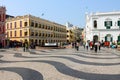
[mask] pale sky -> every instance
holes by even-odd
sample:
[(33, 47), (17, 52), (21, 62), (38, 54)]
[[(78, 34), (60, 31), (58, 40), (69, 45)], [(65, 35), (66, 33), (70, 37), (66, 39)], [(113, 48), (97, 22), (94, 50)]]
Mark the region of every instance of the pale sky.
[[(16, 16), (20, 16), (24, 15), (29, 14), (46, 19), (52, 21), (57, 22), (57, 23), (65, 25), (66, 21), (67, 22), (73, 23), (72, 24), (80, 27), (84, 27), (85, 25), (85, 13), (88, 12), (88, 13), (93, 12), (103, 12), (116, 11), (120, 11), (120, 0), (0, 0), (0, 5), (6, 6), (7, 11), (6, 13), (10, 15)], [(45, 13), (44, 14), (44, 15), (41, 14)]]

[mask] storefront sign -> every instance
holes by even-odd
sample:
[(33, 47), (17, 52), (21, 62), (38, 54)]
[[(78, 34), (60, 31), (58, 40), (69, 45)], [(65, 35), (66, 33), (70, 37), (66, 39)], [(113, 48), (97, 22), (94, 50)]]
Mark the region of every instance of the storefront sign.
[(45, 43), (45, 46), (57, 46), (57, 43)]

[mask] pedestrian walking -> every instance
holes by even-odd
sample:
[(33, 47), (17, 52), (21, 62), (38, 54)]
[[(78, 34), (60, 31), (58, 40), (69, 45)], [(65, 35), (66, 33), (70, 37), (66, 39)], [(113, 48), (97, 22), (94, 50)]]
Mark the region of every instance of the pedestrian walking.
[(17, 48), (17, 43), (14, 42), (14, 49), (16, 52)]
[(79, 43), (77, 41), (76, 45), (76, 49), (78, 52), (79, 48)]
[(26, 51), (25, 47), (25, 43), (23, 43), (23, 51), (25, 52)]
[(77, 43), (76, 41), (74, 44), (74, 48), (76, 49)]
[(97, 53), (98, 46), (98, 42), (95, 42), (95, 52)]
[(83, 46), (85, 50), (85, 42), (83, 42)]
[(92, 40), (89, 44), (90, 46), (90, 50), (93, 50), (93, 44)]
[(100, 42), (98, 44), (99, 50), (100, 52), (101, 47), (101, 43)]
[(72, 42), (72, 48), (74, 48), (74, 42)]
[(86, 48), (88, 51), (88, 46), (89, 46), (88, 42), (86, 42)]
[(26, 51), (28, 51), (28, 43), (26, 41), (25, 46)]

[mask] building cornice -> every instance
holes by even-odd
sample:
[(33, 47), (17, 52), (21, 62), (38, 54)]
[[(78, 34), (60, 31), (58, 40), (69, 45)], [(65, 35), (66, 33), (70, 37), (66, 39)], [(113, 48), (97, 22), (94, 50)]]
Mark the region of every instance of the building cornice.
[(96, 16), (110, 16), (114, 15), (114, 16), (116, 15), (120, 15), (120, 11), (115, 11), (111, 12), (98, 12), (90, 14), (90, 15), (95, 17)]
[(42, 18), (38, 17), (28, 14), (28, 15), (21, 16), (17, 16), (13, 18), (8, 18), (7, 17), (6, 22), (8, 22), (12, 20), (13, 21), (23, 19), (27, 18), (32, 19), (41, 20), (46, 22), (51, 23), (55, 25), (57, 25), (66, 27), (66, 26), (58, 23), (47, 20)]
[(92, 29), (92, 31), (120, 31), (120, 29)]

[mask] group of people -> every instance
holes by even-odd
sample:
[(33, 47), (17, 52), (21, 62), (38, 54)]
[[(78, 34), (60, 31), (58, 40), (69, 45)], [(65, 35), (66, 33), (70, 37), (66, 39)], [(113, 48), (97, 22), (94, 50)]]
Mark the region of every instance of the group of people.
[(99, 48), (100, 51), (101, 47), (101, 43), (98, 41), (94, 42), (92, 41), (88, 42), (88, 41), (85, 43), (83, 43), (84, 49), (85, 47), (88, 51), (88, 49), (90, 46), (90, 50), (95, 50), (93, 51), (97, 52)]
[(23, 50), (24, 52), (28, 51), (29, 48), (34, 49), (35, 49), (36, 46), (35, 43), (31, 43), (29, 47), (28, 42), (24, 42), (26, 43), (23, 43)]
[[(84, 49), (88, 50), (90, 47), (90, 50), (94, 50), (96, 52), (101, 49), (101, 43), (97, 41), (96, 42), (90, 41), (91, 42), (87, 41), (89, 42), (83, 43)], [(75, 48), (78, 52), (80, 44), (79, 42), (73, 42), (72, 44), (72, 48)]]
[(79, 46), (80, 46), (79, 42), (73, 42), (72, 44), (72, 48), (74, 48), (78, 51), (79, 50)]

